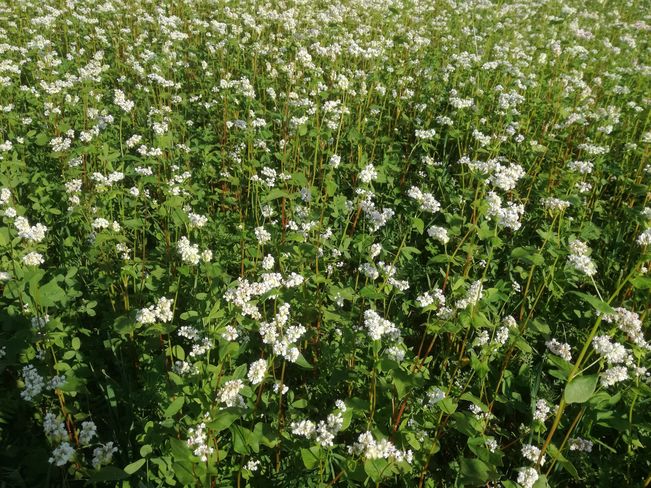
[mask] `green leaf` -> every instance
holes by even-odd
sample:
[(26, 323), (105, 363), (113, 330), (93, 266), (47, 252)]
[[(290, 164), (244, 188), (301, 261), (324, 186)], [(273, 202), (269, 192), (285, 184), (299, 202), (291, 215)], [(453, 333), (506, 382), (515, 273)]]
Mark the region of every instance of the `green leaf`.
[(460, 468), (461, 480), (463, 484), (469, 484), (476, 485), (483, 484), (496, 476), (494, 469), (490, 467), (485, 463), (479, 459), (463, 458), (460, 461)]
[(586, 403), (592, 396), (596, 388), (598, 377), (597, 375), (588, 375), (584, 376), (580, 376), (576, 377), (569, 382), (565, 388), (564, 397), (566, 404), (579, 403)]
[(54, 278), (38, 290), (38, 301), (41, 306), (46, 307), (54, 306), (57, 303), (66, 303), (66, 292), (58, 285), (56, 277)]
[(421, 235), (423, 234), (424, 230), (424, 221), (421, 219), (417, 217), (413, 217), (412, 220), (412, 225), (415, 230)]
[(387, 468), (388, 462), (384, 459), (369, 459), (364, 462), (364, 470), (367, 475), (376, 483), (380, 481), (384, 475), (392, 473)]
[(557, 447), (553, 444), (549, 444), (547, 451), (552, 458), (557, 461), (560, 466), (568, 472), (571, 476), (577, 480), (579, 480), (579, 476), (577, 470), (570, 461), (561, 454)]
[(175, 415), (181, 409), (184, 404), (185, 400), (185, 396), (179, 396), (168, 406), (164, 413), (164, 418), (169, 418)]
[(568, 292), (578, 296), (591, 305), (596, 310), (602, 313), (608, 314), (609, 313), (613, 313), (614, 311), (610, 305), (594, 296), (585, 293), (574, 291)]
[(207, 425), (211, 429), (215, 430), (217, 433), (230, 427), (233, 422), (242, 416), (245, 410), (240, 408), (234, 407), (229, 407), (219, 411), (214, 420)]
[(263, 203), (264, 202), (268, 202), (283, 197), (290, 198), (290, 194), (285, 191), (278, 188), (273, 188), (266, 196), (262, 198)]
[(511, 255), (513, 258), (522, 260), (537, 266), (540, 266), (544, 264), (544, 259), (542, 255), (535, 250), (537, 249), (530, 247), (525, 248), (523, 247), (517, 247), (512, 250)]
[(301, 448), (301, 456), (303, 463), (308, 470), (314, 469), (318, 465), (322, 455), (322, 450), (320, 446), (313, 446), (308, 449), (305, 448)]
[(88, 481), (91, 483), (103, 482), (108, 481), (116, 481), (125, 479), (129, 476), (122, 470), (114, 466), (105, 466), (99, 470), (91, 472), (89, 476)]
[(636, 288), (639, 289), (650, 289), (651, 287), (651, 278), (647, 277), (639, 276), (634, 278), (630, 279), (631, 284)]
[(185, 461), (187, 462), (177, 462), (173, 463), (173, 467), (174, 473), (177, 479), (185, 486), (189, 486), (196, 485), (196, 479), (192, 469), (192, 463)]
[(126, 466), (124, 469), (125, 472), (130, 475), (136, 472), (145, 464), (146, 460), (147, 459), (141, 459), (139, 460), (134, 462)]
[(189, 460), (192, 454), (186, 442), (183, 441), (174, 437), (169, 438), (171, 452), (174, 458), (178, 460)]
[(298, 357), (294, 364), (296, 364), (301, 367), (301, 368), (310, 370), (314, 368), (313, 367), (305, 358), (302, 354), (303, 353), (299, 353)]

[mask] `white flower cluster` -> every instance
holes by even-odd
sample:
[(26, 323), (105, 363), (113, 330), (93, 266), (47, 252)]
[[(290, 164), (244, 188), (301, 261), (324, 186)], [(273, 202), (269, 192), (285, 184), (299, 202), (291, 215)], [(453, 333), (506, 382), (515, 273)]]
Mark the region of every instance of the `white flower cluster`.
[(551, 411), (551, 408), (547, 402), (543, 399), (539, 399), (536, 403), (536, 408), (533, 417), (534, 421), (538, 421), (544, 423)]
[(196, 373), (197, 371), (196, 367), (192, 364), (186, 361), (176, 360), (172, 366), (171, 371), (180, 376), (184, 376)]
[[(526, 173), (521, 165), (512, 163), (507, 166), (500, 163), (501, 158), (496, 158), (485, 161), (472, 160), (465, 155), (459, 161), (460, 164), (465, 164), (473, 171), (478, 171), (486, 176), (486, 181), (490, 184), (505, 191), (510, 191), (514, 189), (519, 181)], [(480, 138), (485, 137), (480, 132), (476, 131), (476, 135)]]
[(27, 401), (31, 401), (41, 393), (45, 386), (45, 383), (43, 378), (38, 372), (34, 366), (30, 364), (23, 367), (22, 372), (24, 387), (20, 394), (21, 398)]
[(359, 174), (359, 178), (362, 182), (367, 184), (377, 179), (378, 175), (377, 171), (372, 163), (368, 163)]
[(380, 340), (385, 335), (396, 337), (400, 335), (400, 332), (394, 324), (388, 320), (381, 317), (373, 310), (370, 309), (364, 312), (364, 324), (372, 340)]
[(311, 420), (303, 420), (291, 423), (290, 428), (293, 434), (305, 437), (309, 439), (314, 438), (319, 445), (325, 448), (334, 446), (334, 439), (336, 435), (341, 429), (343, 425), (343, 418), (342, 414), (345, 410), (345, 404), (344, 409), (340, 412), (329, 414), (325, 421), (320, 421), (317, 426)]
[(589, 453), (592, 452), (593, 444), (591, 441), (581, 438), (574, 438), (570, 440), (569, 447), (570, 451), (574, 451), (585, 452)]
[(565, 210), (570, 206), (570, 202), (568, 201), (552, 197), (542, 199), (542, 204), (544, 208), (553, 212), (561, 212)]
[(496, 220), (498, 226), (509, 228), (515, 231), (517, 231), (521, 226), (520, 218), (524, 215), (524, 205), (520, 204), (516, 204), (512, 202), (507, 202), (507, 207), (502, 207), (502, 199), (495, 192), (491, 191), (487, 195), (486, 199), (488, 206), (487, 216)]
[(295, 362), (298, 358), (300, 353), (298, 349), (294, 344), (305, 334), (306, 330), (304, 326), (300, 325), (296, 325), (285, 328), (289, 320), (290, 305), (287, 302), (279, 307), (277, 314), (271, 322), (261, 322), (259, 328), (259, 332), (262, 338), (263, 343), (271, 345), (275, 354), (283, 357), (290, 362)]
[(98, 183), (99, 186), (103, 188), (110, 187), (114, 184), (124, 179), (125, 177), (124, 173), (115, 171), (117, 172), (112, 172), (106, 176), (98, 172), (96, 172), (91, 175), (91, 179)]
[[(530, 444), (526, 444), (522, 446), (521, 452), (522, 456), (529, 461), (537, 463), (541, 452), (539, 448)], [(544, 465), (545, 461), (545, 456), (543, 456), (540, 461), (540, 466)]]
[(422, 140), (432, 139), (436, 134), (436, 133), (435, 129), (421, 130), (416, 129), (418, 130), (415, 130), (415, 137), (418, 139), (424, 139)]
[(586, 161), (575, 160), (568, 163), (568, 168), (572, 171), (577, 172), (581, 174), (588, 174), (592, 173), (594, 166), (592, 162)]
[(554, 354), (562, 358), (567, 361), (571, 361), (571, 347), (569, 344), (560, 342), (555, 338), (546, 341), (546, 347)]
[(438, 387), (434, 387), (433, 389), (427, 392), (428, 403), (430, 406), (434, 405), (439, 402), (446, 398), (446, 393), (442, 389)]
[(139, 323), (144, 325), (159, 322), (171, 322), (173, 318), (173, 313), (172, 308), (173, 304), (173, 300), (162, 297), (158, 300), (156, 305), (150, 305), (149, 307), (138, 310), (135, 320)]
[(244, 400), (240, 394), (239, 394), (244, 386), (244, 384), (241, 379), (227, 381), (217, 393), (218, 403), (224, 403), (227, 407), (244, 406)]
[(43, 224), (39, 223), (33, 226), (30, 226), (28, 219), (22, 216), (17, 216), (14, 222), (14, 225), (18, 232), (19, 237), (34, 243), (38, 243), (43, 240), (48, 229)]
[(212, 260), (213, 254), (211, 250), (200, 251), (198, 245), (191, 243), (187, 237), (183, 236), (177, 243), (178, 252), (183, 262), (193, 265), (197, 265), (200, 261), (209, 262)]
[(89, 445), (92, 439), (97, 436), (97, 428), (95, 423), (91, 421), (82, 421), (82, 427), (79, 433), (78, 439), (81, 445)]
[(393, 209), (385, 207), (380, 212), (375, 206), (374, 202), (368, 198), (367, 200), (363, 201), (361, 205), (365, 215), (371, 222), (371, 227), (369, 230), (372, 232), (376, 232), (388, 223), (391, 218), (395, 215), (395, 211)]
[(260, 245), (263, 245), (271, 241), (271, 235), (263, 226), (259, 226), (254, 229), (254, 232), (257, 240)]
[(264, 359), (260, 359), (250, 364), (249, 369), (247, 376), (252, 385), (256, 385), (262, 382), (266, 373), (267, 367), (267, 361)]
[(269, 272), (261, 274), (260, 281), (252, 283), (245, 279), (241, 278), (238, 279), (238, 286), (227, 290), (224, 295), (224, 299), (228, 302), (234, 304), (242, 309), (242, 314), (260, 321), (262, 317), (256, 305), (250, 301), (255, 297), (263, 295), (274, 289), (284, 286), (288, 288), (298, 286), (304, 282), (304, 277), (296, 273), (291, 273), (289, 277), (284, 280), (280, 273)]
[(361, 455), (366, 459), (380, 459), (393, 460), (397, 462), (405, 461), (410, 464), (413, 460), (413, 454), (411, 450), (406, 451), (397, 449), (393, 443), (385, 439), (378, 441), (375, 440), (371, 432), (368, 431), (359, 435), (357, 442), (348, 448), (350, 454), (357, 455)]
[(442, 290), (439, 288), (435, 288), (430, 292), (426, 292), (421, 295), (417, 297), (416, 301), (419, 306), (423, 308), (427, 307), (433, 304), (437, 307), (445, 306), (446, 300)]
[(92, 227), (97, 230), (101, 230), (110, 228), (113, 232), (120, 232), (121, 228), (120, 224), (116, 221), (110, 222), (104, 218), (95, 218), (92, 223)]
[(214, 448), (208, 445), (207, 435), (205, 431), (206, 427), (206, 423), (199, 423), (195, 428), (190, 428), (188, 432), (189, 436), (187, 440), (188, 447), (193, 448), (193, 455), (200, 457), (201, 461), (206, 462), (209, 456), (214, 452)]
[(54, 464), (57, 466), (62, 466), (66, 464), (74, 458), (75, 452), (74, 448), (70, 444), (69, 442), (62, 442), (53, 450), (52, 455), (48, 460), (50, 464)]
[(483, 286), (481, 281), (479, 280), (472, 283), (465, 297), (457, 302), (455, 305), (455, 308), (461, 310), (468, 308), (470, 306), (475, 306), (483, 296)]
[(43, 427), (45, 435), (51, 440), (56, 442), (60, 442), (67, 438), (68, 434), (64, 422), (58, 420), (56, 416), (53, 413), (49, 412), (45, 416), (43, 422)]
[(25, 265), (30, 266), (37, 266), (44, 263), (43, 255), (37, 252), (33, 251), (23, 256), (22, 260)]
[(611, 323), (615, 323), (620, 330), (626, 334), (629, 339), (638, 346), (647, 350), (651, 350), (651, 346), (644, 338), (642, 330), (642, 322), (639, 316), (636, 312), (632, 312), (622, 307), (615, 308), (613, 313), (603, 315), (602, 319), (606, 322)]
[(634, 364), (634, 360), (630, 352), (621, 344), (617, 342), (612, 342), (609, 336), (605, 335), (595, 336), (592, 342), (594, 350), (600, 356), (606, 360), (608, 364), (618, 364), (625, 363), (630, 366)]
[(522, 468), (518, 474), (517, 481), (523, 488), (532, 488), (538, 479), (539, 475), (535, 468), (530, 467)]
[(640, 246), (647, 246), (651, 245), (651, 227), (646, 229), (645, 229), (638, 237), (636, 241)]
[(427, 231), (429, 236), (434, 239), (440, 242), (441, 244), (445, 245), (449, 242), (449, 238), (448, 234), (447, 229), (439, 226), (431, 226)]
[(11, 192), (8, 188), (4, 187), (0, 189), (0, 205), (7, 205), (11, 197)]
[(183, 326), (178, 329), (177, 333), (180, 337), (184, 337), (192, 342), (192, 348), (188, 355), (190, 357), (194, 357), (202, 355), (211, 349), (213, 345), (211, 339), (202, 335), (195, 327), (189, 326)]
[(601, 374), (601, 383), (603, 387), (608, 387), (620, 382), (628, 380), (628, 369), (624, 366), (615, 366), (608, 369)]
[(422, 192), (418, 187), (412, 186), (408, 191), (408, 196), (413, 199), (417, 201), (420, 205), (420, 210), (426, 212), (434, 213), (438, 212), (441, 208), (440, 204), (431, 193), (426, 192)]
[(569, 243), (570, 253), (568, 260), (572, 266), (587, 276), (591, 277), (597, 273), (597, 268), (593, 261), (589, 256), (590, 249), (583, 241), (576, 239)]
[(114, 103), (121, 108), (124, 112), (129, 113), (134, 108), (135, 104), (133, 101), (127, 99), (123, 91), (115, 88), (114, 93)]
[(115, 444), (111, 441), (94, 448), (93, 455), (92, 464), (95, 469), (99, 469), (101, 466), (106, 465), (111, 463), (114, 453), (118, 451), (118, 448), (113, 445)]

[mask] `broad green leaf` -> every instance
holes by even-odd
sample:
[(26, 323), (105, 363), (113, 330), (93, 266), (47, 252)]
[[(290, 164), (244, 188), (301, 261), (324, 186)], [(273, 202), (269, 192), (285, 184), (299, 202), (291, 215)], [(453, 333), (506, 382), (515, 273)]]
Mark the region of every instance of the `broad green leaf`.
[(184, 404), (185, 400), (185, 396), (180, 396), (173, 400), (172, 402), (166, 409), (164, 413), (164, 417), (169, 418), (175, 415), (181, 409)]
[(242, 416), (245, 410), (240, 408), (234, 407), (229, 407), (219, 411), (212, 422), (211, 422), (206, 426), (215, 431), (219, 432), (226, 429), (230, 427), (233, 422)]
[(322, 455), (322, 448), (319, 446), (313, 446), (308, 449), (304, 448), (301, 448), (301, 456), (304, 466), (309, 470), (314, 469), (318, 465)]
[(130, 475), (136, 472), (145, 464), (146, 460), (147, 459), (141, 459), (139, 460), (134, 462), (127, 465), (124, 469), (125, 472)]
[(584, 376), (580, 376), (576, 377), (569, 382), (565, 388), (564, 397), (566, 404), (581, 403), (585, 403), (591, 398), (596, 388), (598, 377), (597, 375), (588, 375)]

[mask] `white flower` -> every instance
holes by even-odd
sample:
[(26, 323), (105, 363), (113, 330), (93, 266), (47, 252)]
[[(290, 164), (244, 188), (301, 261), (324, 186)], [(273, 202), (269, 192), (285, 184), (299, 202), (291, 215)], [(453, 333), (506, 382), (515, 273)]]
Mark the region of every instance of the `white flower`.
[[(539, 448), (530, 444), (524, 444), (521, 450), (522, 456), (532, 462), (537, 462), (541, 452)], [(540, 462), (541, 467), (545, 461), (545, 456), (543, 456)]]
[(33, 365), (27, 365), (22, 368), (23, 381), (25, 386), (22, 392), (21, 390), (20, 396), (27, 401), (31, 401), (42, 392), (45, 386), (44, 380)]
[(111, 441), (98, 447), (94, 449), (93, 454), (92, 464), (95, 469), (99, 468), (103, 465), (109, 464), (112, 460), (113, 454), (118, 451), (117, 447), (114, 447), (114, 443)]
[(134, 102), (126, 99), (125, 95), (120, 89), (114, 89), (114, 103), (120, 107), (124, 112), (129, 113), (134, 107)]
[(519, 473), (517, 478), (517, 482), (525, 488), (532, 488), (538, 479), (539, 475), (535, 468), (527, 467), (522, 469)]
[(66, 464), (71, 461), (75, 454), (74, 448), (67, 442), (62, 442), (53, 450), (52, 455), (49, 459), (49, 463), (54, 464), (58, 466), (62, 466)]
[(636, 241), (640, 246), (647, 246), (651, 245), (651, 227), (646, 229), (638, 236), (638, 237)]
[(581, 438), (574, 438), (570, 440), (569, 449), (572, 451), (586, 452), (588, 453), (592, 452), (593, 444), (591, 441)]
[(568, 344), (559, 342), (557, 339), (553, 338), (546, 342), (547, 348), (554, 354), (562, 358), (567, 361), (571, 361), (571, 346)]
[(393, 335), (391, 336), (399, 335), (399, 331), (393, 323), (381, 317), (373, 310), (367, 310), (364, 314), (364, 324), (367, 329), (369, 335), (373, 340), (377, 340), (381, 339), (383, 335)]
[(227, 407), (240, 406), (244, 404), (244, 399), (238, 394), (244, 386), (243, 381), (239, 380), (233, 380), (227, 381), (219, 391), (217, 396), (220, 403), (224, 403)]
[(455, 307), (460, 310), (466, 309), (467, 307), (476, 305), (483, 296), (483, 284), (479, 280), (472, 283), (465, 297), (461, 300), (456, 303)]
[(435, 404), (446, 398), (446, 395), (444, 391), (438, 387), (434, 387), (432, 390), (427, 393), (428, 401), (428, 403), (430, 406)]
[(257, 385), (263, 381), (266, 372), (267, 366), (267, 361), (263, 358), (252, 363), (249, 367), (248, 375), (247, 376), (249, 380), (253, 385)]
[(271, 234), (266, 230), (265, 230), (263, 226), (260, 226), (255, 228), (254, 232), (259, 244), (262, 245), (270, 241), (271, 239)]
[(246, 464), (245, 468), (249, 470), (250, 471), (254, 472), (258, 470), (260, 463), (260, 461), (258, 460), (251, 460)]
[(601, 378), (601, 382), (602, 386), (607, 387), (611, 386), (619, 382), (624, 381), (628, 379), (628, 372), (626, 366), (615, 366), (602, 373)]
[(366, 459), (390, 459), (398, 462), (405, 461), (410, 464), (413, 459), (413, 454), (411, 450), (405, 451), (397, 449), (390, 441), (383, 439), (377, 442), (369, 431), (359, 435), (358, 442), (349, 447), (350, 454), (361, 454)]
[(201, 254), (200, 254), (198, 245), (192, 244), (187, 237), (183, 236), (177, 243), (178, 252), (183, 262), (188, 263), (194, 265), (198, 264), (201, 259)]
[(543, 399), (538, 399), (536, 405), (536, 409), (534, 413), (533, 418), (535, 421), (539, 421), (544, 423), (546, 419), (551, 411), (549, 404)]
[(448, 236), (447, 229), (437, 226), (433, 226), (428, 229), (428, 234), (429, 236), (445, 245), (450, 241)]
[(44, 238), (47, 230), (47, 227), (39, 223), (34, 226), (30, 226), (29, 222), (25, 217), (19, 216), (14, 220), (14, 225), (18, 231), (18, 235), (22, 238), (35, 243), (41, 242)]
[(44, 416), (43, 427), (45, 435), (55, 441), (62, 441), (68, 437), (68, 434), (64, 422), (59, 421), (54, 413), (49, 412)]
[(274, 267), (275, 261), (273, 256), (269, 254), (264, 257), (264, 258), (262, 262), (262, 268), (266, 270), (270, 270)]
[(236, 340), (239, 336), (239, 335), (235, 327), (234, 327), (230, 325), (226, 326), (225, 331), (222, 333), (222, 337), (227, 340), (232, 342)]
[(95, 437), (97, 434), (97, 428), (94, 422), (90, 421), (83, 421), (81, 430), (79, 434), (79, 442), (83, 445), (88, 445), (94, 436)]
[(378, 174), (373, 164), (369, 163), (359, 174), (359, 179), (364, 183), (369, 183), (377, 178)]

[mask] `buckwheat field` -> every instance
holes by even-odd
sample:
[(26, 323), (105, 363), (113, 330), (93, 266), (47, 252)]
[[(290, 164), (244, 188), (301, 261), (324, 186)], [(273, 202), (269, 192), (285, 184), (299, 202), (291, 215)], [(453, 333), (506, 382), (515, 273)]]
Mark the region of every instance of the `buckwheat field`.
[(0, 487), (459, 487), (641, 487), (651, 485), (651, 123), (651, 4), (645, 0), (77, 0), (4, 0), (0, 10)]

